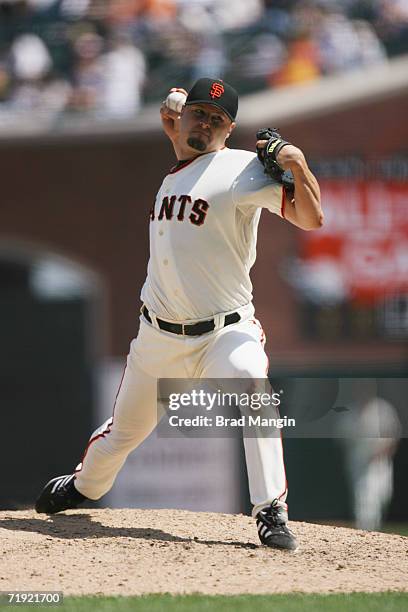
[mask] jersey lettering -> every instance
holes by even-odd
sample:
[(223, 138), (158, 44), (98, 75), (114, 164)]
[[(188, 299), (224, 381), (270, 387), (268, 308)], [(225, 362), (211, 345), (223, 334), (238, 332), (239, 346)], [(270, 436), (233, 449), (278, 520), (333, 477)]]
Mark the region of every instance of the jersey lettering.
[(191, 197), (188, 195), (181, 195), (179, 198), (180, 206), (177, 218), (179, 221), (183, 221), (184, 219), (185, 208), (187, 203), (191, 203)]
[(158, 217), (158, 220), (162, 220), (165, 215), (166, 219), (171, 220), (173, 216), (174, 206), (177, 196), (172, 195), (170, 199), (169, 200), (168, 196), (164, 197)]
[(199, 226), (203, 224), (209, 207), (209, 204), (205, 200), (201, 199), (196, 199), (193, 205), (191, 214), (189, 216), (190, 221), (195, 225)]
[[(188, 218), (193, 225), (200, 226), (204, 223), (210, 205), (204, 200), (200, 198), (195, 200), (191, 208), (191, 213), (186, 218), (186, 206), (192, 203), (192, 198), (188, 195), (182, 195), (177, 198), (176, 194), (171, 196), (166, 196), (163, 198), (157, 220), (162, 221), (163, 219), (172, 220), (175, 212), (176, 201), (180, 202), (179, 210), (176, 217), (178, 221), (183, 221)], [(155, 218), (155, 206), (154, 204), (150, 212), (150, 218), (153, 222)]]

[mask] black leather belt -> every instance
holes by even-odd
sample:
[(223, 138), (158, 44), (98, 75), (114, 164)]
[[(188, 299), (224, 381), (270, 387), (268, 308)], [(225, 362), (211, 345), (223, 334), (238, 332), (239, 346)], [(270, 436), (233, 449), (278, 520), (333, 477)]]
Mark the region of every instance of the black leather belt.
[[(215, 328), (215, 324), (214, 319), (211, 319), (199, 322), (195, 324), (183, 324), (173, 323), (156, 318), (157, 323), (160, 329), (176, 334), (180, 335), (195, 336), (204, 334), (214, 330)], [(224, 327), (231, 324), (239, 322), (241, 318), (238, 312), (234, 312), (225, 316)], [(152, 323), (152, 321), (147, 308), (143, 305), (141, 312), (149, 323)]]

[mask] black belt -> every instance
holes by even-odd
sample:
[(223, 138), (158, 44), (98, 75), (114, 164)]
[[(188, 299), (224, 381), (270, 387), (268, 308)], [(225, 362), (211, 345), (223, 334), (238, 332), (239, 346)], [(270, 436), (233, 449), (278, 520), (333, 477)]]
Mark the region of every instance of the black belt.
[[(195, 336), (204, 334), (214, 330), (215, 328), (215, 323), (213, 319), (202, 321), (195, 324), (181, 324), (169, 322), (156, 318), (157, 323), (160, 329), (176, 334), (181, 335)], [(225, 316), (224, 325), (225, 326), (239, 322), (241, 318), (238, 312), (234, 312)], [(152, 323), (152, 321), (147, 308), (143, 305), (141, 312), (149, 323)]]

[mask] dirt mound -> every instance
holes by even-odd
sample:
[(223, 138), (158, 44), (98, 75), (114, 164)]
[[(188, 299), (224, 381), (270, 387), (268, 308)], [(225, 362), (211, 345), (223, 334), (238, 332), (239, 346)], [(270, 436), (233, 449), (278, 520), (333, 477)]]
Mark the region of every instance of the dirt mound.
[(125, 595), (163, 592), (220, 594), (298, 592), (334, 592), (408, 590), (408, 539), (400, 536), (304, 523), (292, 523), (291, 527), (297, 535), (302, 547), (294, 553), (276, 551), (259, 545), (254, 521), (249, 516), (191, 512), (176, 510), (73, 510), (53, 517), (36, 514), (32, 511), (0, 511), (0, 532), (2, 543), (0, 574), (0, 590), (59, 590), (66, 594), (120, 594)]

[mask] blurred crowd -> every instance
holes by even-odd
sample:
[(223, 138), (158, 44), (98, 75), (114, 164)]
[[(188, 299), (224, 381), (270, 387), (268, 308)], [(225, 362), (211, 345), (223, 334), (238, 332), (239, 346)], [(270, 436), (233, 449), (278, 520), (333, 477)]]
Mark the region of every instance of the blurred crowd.
[(216, 75), (230, 82), (242, 93), (310, 80), (384, 61), (389, 57), (408, 52), (408, 0), (0, 0), (0, 113), (39, 111), (57, 119), (66, 114), (84, 114), (103, 119), (131, 119), (143, 104), (163, 98), (171, 86), (187, 87), (199, 76)]

